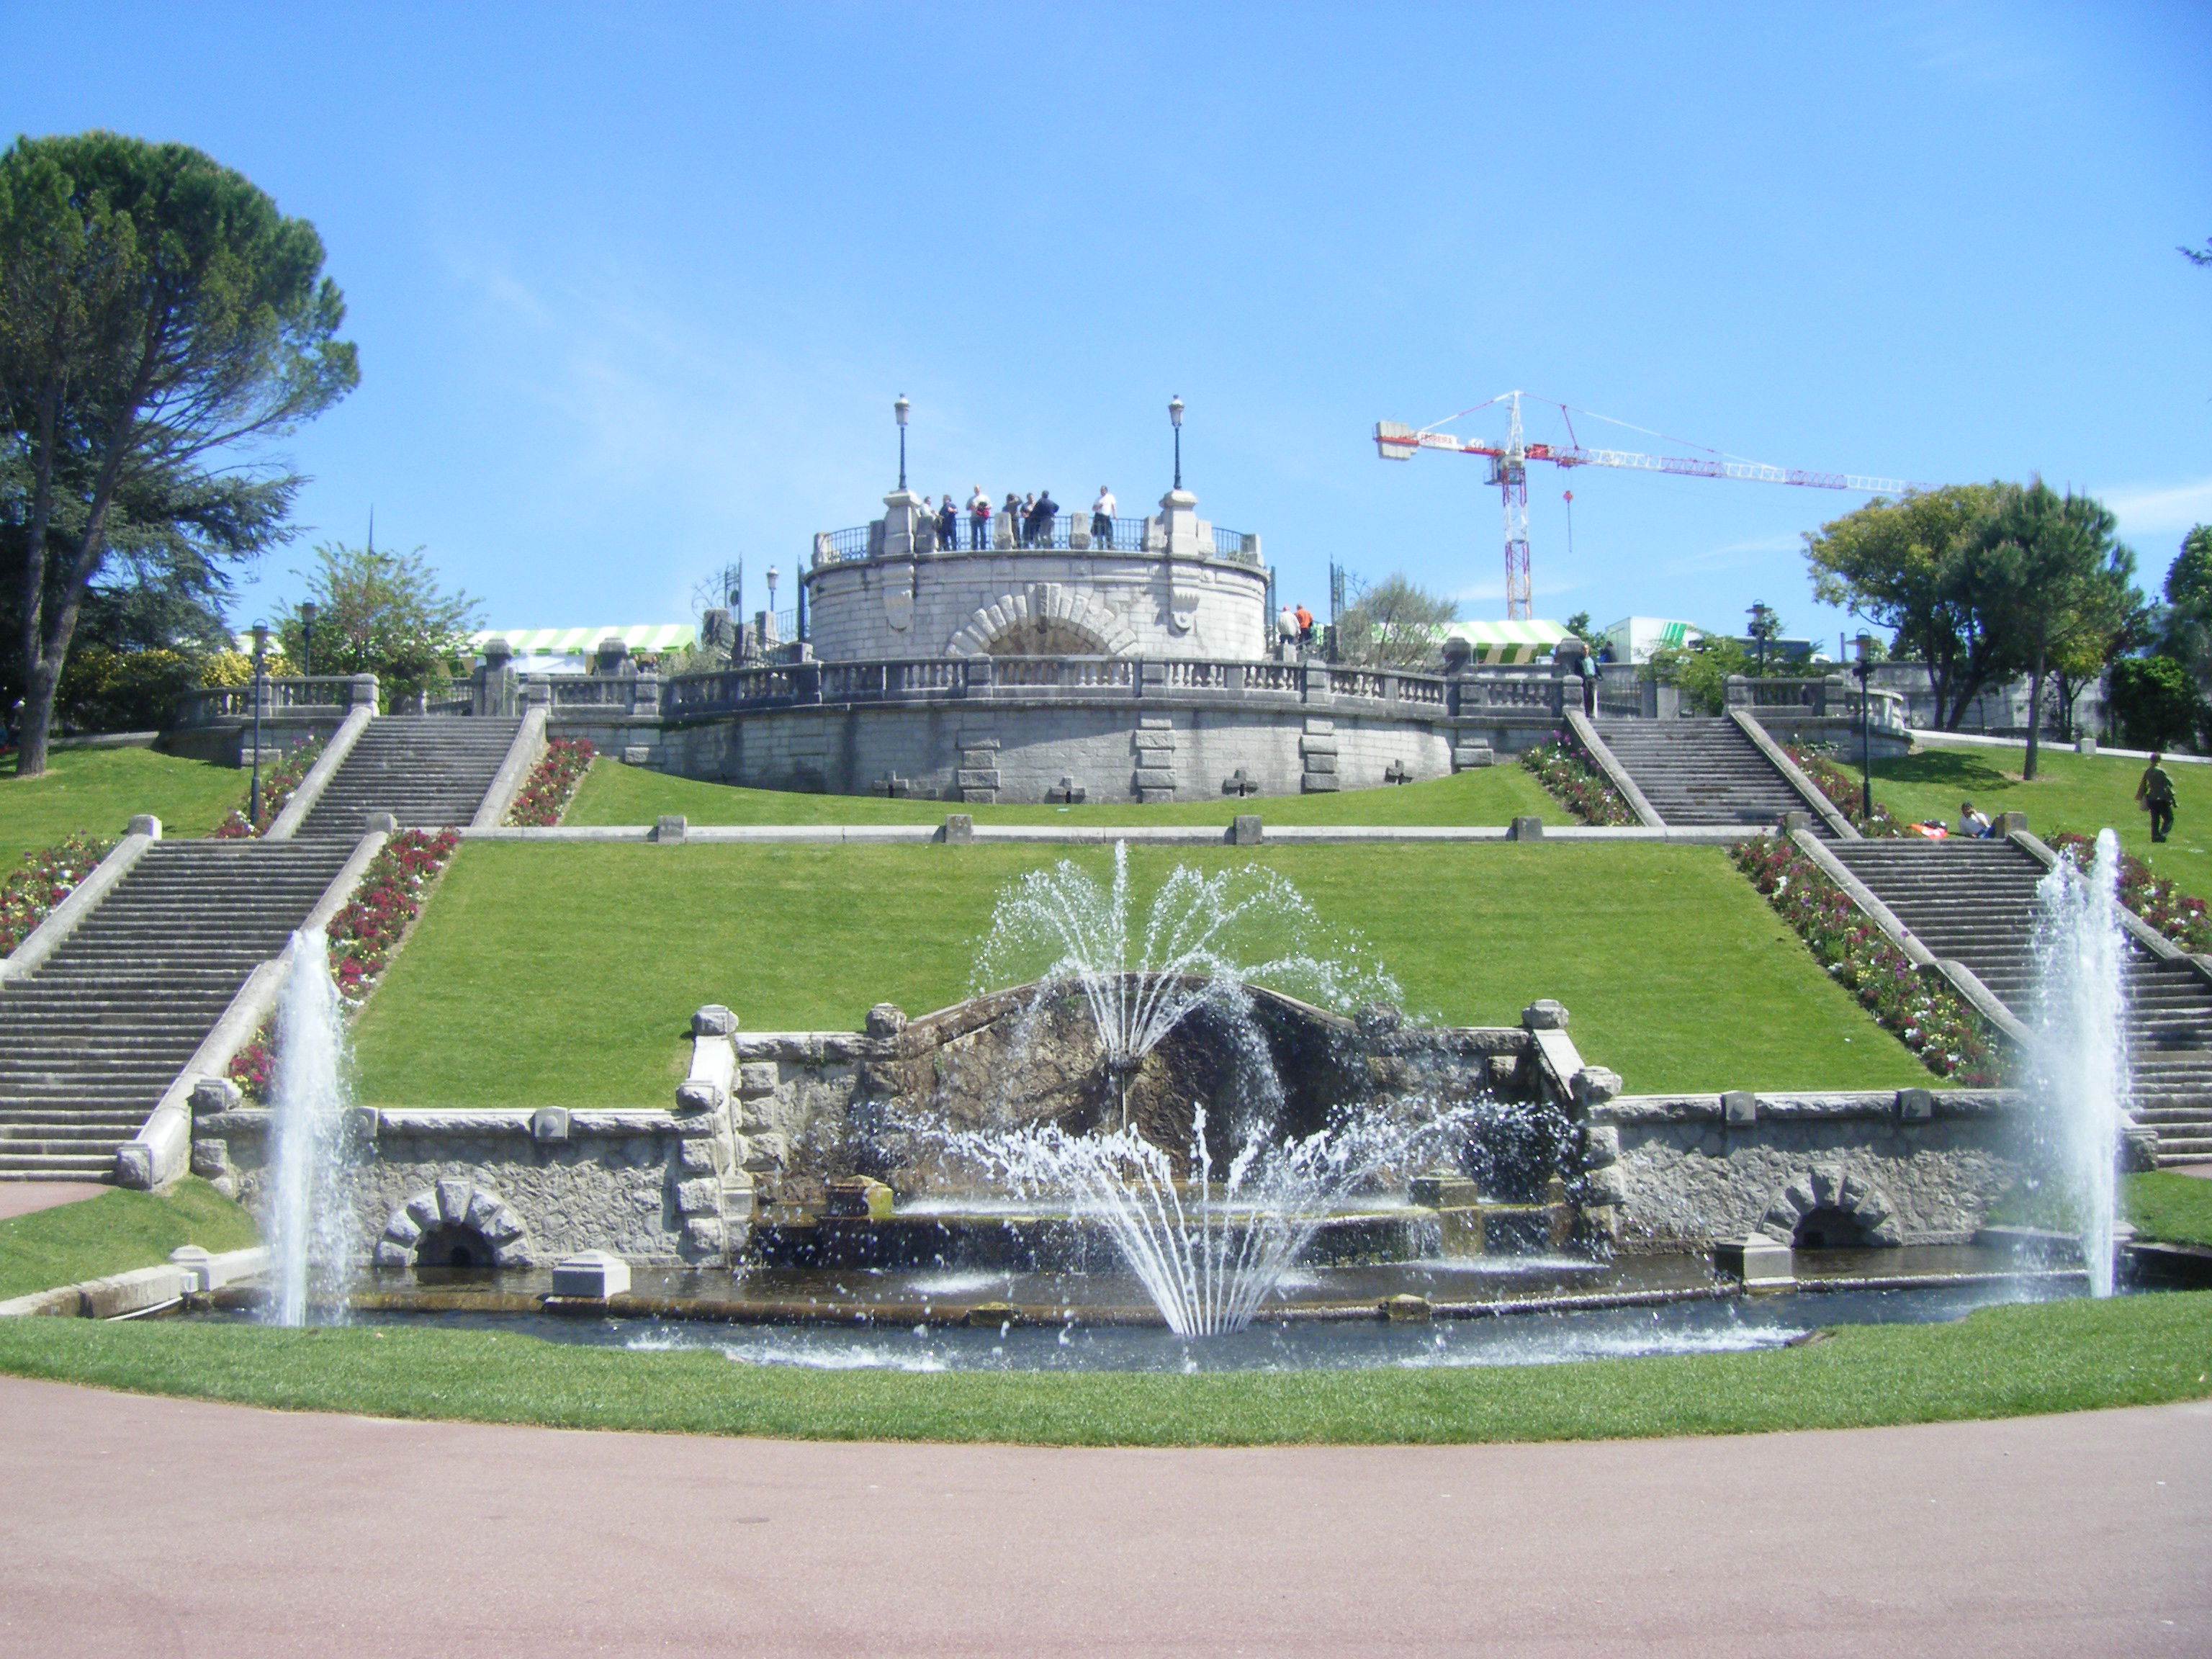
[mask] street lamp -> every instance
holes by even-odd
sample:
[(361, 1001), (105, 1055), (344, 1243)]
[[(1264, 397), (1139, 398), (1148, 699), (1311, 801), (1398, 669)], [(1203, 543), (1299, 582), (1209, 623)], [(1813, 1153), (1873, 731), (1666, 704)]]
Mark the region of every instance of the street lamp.
[(908, 489), (906, 448), (906, 433), (911, 406), (902, 392), (895, 402), (894, 411), (899, 431), (900, 460), (898, 487), (902, 493)]
[(1182, 487), (1180, 459), (1180, 437), (1185, 406), (1178, 395), (1172, 398), (1167, 409), (1174, 431), (1174, 489), (1180, 492)]
[(1758, 672), (1763, 676), (1765, 669), (1767, 641), (1775, 630), (1775, 613), (1762, 602), (1756, 602), (1749, 609), (1752, 636), (1758, 641)]
[(1856, 637), (1855, 672), (1860, 683), (1863, 787), (1863, 816), (1869, 823), (1872, 820), (1874, 810), (1871, 792), (1870, 750), (1870, 698), (1869, 687), (1874, 642), (1870, 635), (1863, 632)]
[(260, 769), (261, 752), (261, 721), (264, 691), (266, 648), (270, 631), (265, 622), (257, 621), (251, 629), (253, 643), (253, 756), (249, 805), (249, 827), (258, 831), (262, 814), (262, 795)]
[(303, 651), (301, 672), (303, 676), (312, 676), (312, 644), (313, 629), (319, 609), (314, 601), (302, 601), (299, 608), (303, 631)]

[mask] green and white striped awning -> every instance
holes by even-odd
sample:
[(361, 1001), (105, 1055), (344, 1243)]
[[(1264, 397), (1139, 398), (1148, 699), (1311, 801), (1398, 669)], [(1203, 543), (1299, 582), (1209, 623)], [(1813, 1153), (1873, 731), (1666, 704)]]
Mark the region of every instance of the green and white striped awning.
[(1560, 641), (1570, 636), (1567, 629), (1557, 623), (1541, 620), (1468, 621), (1451, 623), (1442, 630), (1441, 638), (1464, 640), (1473, 647), (1475, 661), (1500, 664), (1528, 663), (1549, 655)]
[(471, 646), (478, 651), (492, 638), (504, 638), (517, 655), (589, 655), (607, 637), (619, 638), (633, 653), (665, 651), (694, 646), (697, 641), (697, 626), (688, 623), (622, 627), (520, 629), (484, 629), (471, 635)]

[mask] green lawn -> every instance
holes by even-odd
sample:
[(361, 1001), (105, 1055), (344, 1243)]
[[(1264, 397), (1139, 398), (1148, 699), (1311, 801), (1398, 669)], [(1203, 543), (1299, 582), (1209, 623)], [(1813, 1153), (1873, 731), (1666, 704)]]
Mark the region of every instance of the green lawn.
[(121, 1190), (0, 1222), (0, 1300), (163, 1262), (181, 1244), (196, 1243), (215, 1252), (244, 1248), (258, 1242), (252, 1217), (197, 1177), (186, 1177), (167, 1195)]
[(1952, 1325), (1845, 1327), (1819, 1344), (1771, 1351), (1520, 1367), (1190, 1375), (833, 1372), (735, 1364), (714, 1352), (635, 1352), (544, 1342), (512, 1334), (381, 1326), (283, 1331), (249, 1326), (40, 1319), (0, 1322), (0, 1370), (22, 1376), (279, 1408), (602, 1429), (820, 1438), (1120, 1445), (1435, 1443), (1586, 1439), (1832, 1428), (2002, 1417), (2199, 1399), (2212, 1395), (2212, 1291), (1990, 1308)]
[[(420, 1107), (641, 1104), (660, 1101), (684, 1073), (689, 1014), (704, 1002), (729, 1004), (747, 1029), (856, 1029), (871, 1003), (890, 1000), (916, 1014), (959, 1000), (1000, 885), (1056, 860), (1064, 849), (1018, 847), (564, 844), (494, 842), (464, 847), (408, 947), (362, 1016), (356, 1037), (363, 1102)], [(1288, 875), (1330, 924), (1360, 934), (1404, 986), (1410, 1011), (1459, 1024), (1513, 1024), (1528, 1001), (1548, 995), (1566, 1003), (1585, 1057), (1621, 1072), (1631, 1091), (1910, 1086), (1930, 1075), (1821, 970), (1718, 848), (1643, 844), (1500, 844), (1265, 848), (1257, 860)], [(1131, 850), (1140, 893), (1177, 862), (1215, 868), (1255, 855), (1226, 848)], [(1073, 848), (1078, 862), (1104, 871), (1109, 852)]]
[(2124, 1209), (2129, 1219), (2144, 1239), (2212, 1247), (2212, 1180), (2158, 1170), (2124, 1177)]
[(948, 812), (968, 811), (981, 823), (1113, 826), (1228, 823), (1239, 812), (1257, 812), (1270, 823), (1410, 826), (1506, 824), (1517, 816), (1538, 816), (1556, 825), (1577, 822), (1524, 768), (1510, 761), (1421, 784), (1327, 793), (1152, 805), (988, 805), (752, 789), (674, 777), (624, 765), (603, 757), (595, 761), (562, 822), (582, 826), (652, 824), (662, 814), (680, 814), (696, 824), (940, 823)]
[(16, 778), (13, 756), (0, 763), (0, 871), (13, 867), (24, 854), (41, 849), (79, 831), (118, 837), (134, 815), (150, 812), (162, 819), (166, 836), (179, 838), (205, 836), (245, 800), (246, 781), (239, 769), (158, 754), (150, 749), (61, 750), (51, 754), (46, 775), (28, 781)]
[(2031, 784), (2020, 780), (2025, 750), (2006, 747), (1929, 747), (1914, 755), (1875, 764), (1876, 798), (1915, 821), (1936, 818), (1955, 824), (1961, 800), (1970, 799), (1985, 812), (2025, 811), (2032, 830), (2044, 837), (2063, 830), (2091, 834), (2107, 825), (2118, 830), (2124, 848), (2180, 883), (2184, 890), (2212, 898), (2212, 765), (2174, 764), (2167, 769), (2177, 792), (2174, 837), (2160, 847), (2149, 843), (2148, 817), (2135, 805), (2134, 792), (2146, 763), (2107, 756), (2083, 757), (2067, 750), (2044, 750), (2039, 758), (2039, 777)]

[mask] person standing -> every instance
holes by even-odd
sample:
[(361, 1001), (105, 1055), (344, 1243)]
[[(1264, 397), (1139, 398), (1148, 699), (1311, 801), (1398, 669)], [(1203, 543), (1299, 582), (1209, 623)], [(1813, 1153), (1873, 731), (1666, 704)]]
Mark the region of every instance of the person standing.
[(2171, 778), (2161, 765), (2162, 753), (2154, 750), (2137, 787), (2136, 802), (2150, 814), (2153, 842), (2166, 842), (2174, 821), (2174, 793)]
[(987, 550), (988, 539), (988, 525), (992, 512), (991, 503), (978, 483), (974, 489), (969, 505), (971, 550), (980, 552)]
[(1031, 542), (1033, 546), (1049, 550), (1054, 544), (1056, 531), (1056, 518), (1060, 506), (1051, 499), (1049, 489), (1040, 492), (1034, 511)]
[(946, 551), (956, 550), (958, 545), (958, 511), (953, 497), (948, 492), (940, 498), (940, 508), (938, 517), (938, 542), (940, 549)]
[(1010, 491), (1005, 501), (1001, 510), (1006, 529), (1013, 545), (1018, 547), (1025, 545), (1024, 535), (1025, 528), (1024, 518), (1024, 506), (1021, 498)]
[(1286, 654), (1297, 643), (1298, 630), (1296, 611), (1287, 601), (1279, 610), (1277, 619), (1277, 629), (1279, 645)]
[(1091, 511), (1091, 533), (1093, 547), (1111, 550), (1114, 545), (1113, 520), (1117, 509), (1117, 502), (1108, 486), (1102, 484)]
[(1310, 649), (1315, 623), (1315, 617), (1304, 604), (1300, 603), (1296, 608), (1294, 614), (1297, 628), (1298, 642), (1302, 649)]

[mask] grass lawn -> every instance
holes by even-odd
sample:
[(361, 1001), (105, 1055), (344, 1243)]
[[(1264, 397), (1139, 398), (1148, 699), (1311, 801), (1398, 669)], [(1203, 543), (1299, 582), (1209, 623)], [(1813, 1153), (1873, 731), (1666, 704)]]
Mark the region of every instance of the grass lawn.
[(46, 775), (27, 781), (15, 777), (14, 757), (0, 762), (0, 871), (13, 867), (24, 854), (43, 848), (80, 831), (108, 836), (122, 836), (131, 816), (149, 812), (162, 819), (165, 836), (204, 837), (245, 800), (246, 775), (235, 769), (158, 754), (149, 749), (58, 750), (50, 755)]
[(2124, 1176), (2124, 1210), (2142, 1238), (2212, 1247), (2212, 1181), (2161, 1170)]
[(248, 1247), (258, 1242), (255, 1224), (246, 1211), (221, 1196), (204, 1181), (187, 1176), (169, 1194), (162, 1196), (118, 1189), (89, 1199), (0, 1222), (0, 1300), (167, 1261), (171, 1250), (190, 1243), (219, 1252)]
[[(1916, 821), (1936, 818), (1954, 824), (1963, 799), (1987, 812), (2025, 811), (2032, 830), (2046, 838), (2060, 830), (2091, 834), (2108, 825), (2118, 831), (2124, 848), (2193, 893), (2212, 898), (2212, 765), (2176, 764), (2167, 768), (2178, 796), (2173, 837), (2161, 847), (2150, 844), (2148, 816), (2135, 805), (2134, 792), (2146, 763), (2107, 756), (2083, 757), (2069, 750), (2042, 750), (2035, 782), (2020, 781), (2025, 750), (2008, 747), (1929, 747), (1919, 753), (1875, 764), (1876, 798)], [(1846, 746), (1847, 768), (1856, 775), (1856, 761)]]
[[(1000, 885), (1069, 851), (1103, 873), (1109, 849), (489, 843), (464, 846), (412, 940), (363, 1014), (357, 1031), (361, 1099), (368, 1104), (430, 1107), (642, 1104), (661, 1101), (684, 1073), (689, 1014), (702, 1003), (727, 1003), (748, 1029), (856, 1029), (869, 1005), (887, 999), (917, 1014), (960, 1000)], [(1622, 1073), (1631, 1091), (1910, 1086), (1931, 1075), (1821, 970), (1718, 848), (1654, 844), (1496, 844), (1263, 848), (1256, 860), (1285, 872), (1332, 925), (1357, 932), (1402, 983), (1410, 1011), (1457, 1024), (1513, 1024), (1528, 1001), (1548, 995), (1566, 1003), (1584, 1056)], [(1226, 848), (1131, 850), (1139, 895), (1178, 862), (1213, 868), (1255, 855)]]
[(714, 1352), (633, 1352), (544, 1342), (513, 1334), (386, 1327), (282, 1331), (237, 1325), (37, 1319), (0, 1322), (0, 1370), (21, 1376), (281, 1408), (587, 1428), (795, 1437), (1115, 1445), (1432, 1443), (1587, 1439), (1831, 1428), (2016, 1416), (2212, 1396), (2212, 1291), (1988, 1309), (1952, 1325), (1844, 1327), (1828, 1340), (1794, 1349), (1520, 1367), (1195, 1375), (830, 1372), (735, 1364)]
[(577, 826), (652, 824), (662, 814), (680, 814), (696, 825), (940, 823), (949, 811), (969, 811), (977, 823), (1104, 826), (1219, 824), (1225, 827), (1239, 811), (1260, 813), (1267, 822), (1290, 824), (1504, 825), (1517, 816), (1538, 816), (1556, 825), (1577, 822), (1523, 767), (1512, 761), (1424, 783), (1328, 793), (1162, 804), (1105, 803), (1061, 808), (1047, 805), (983, 805), (753, 789), (668, 776), (601, 757), (595, 760), (562, 822)]

